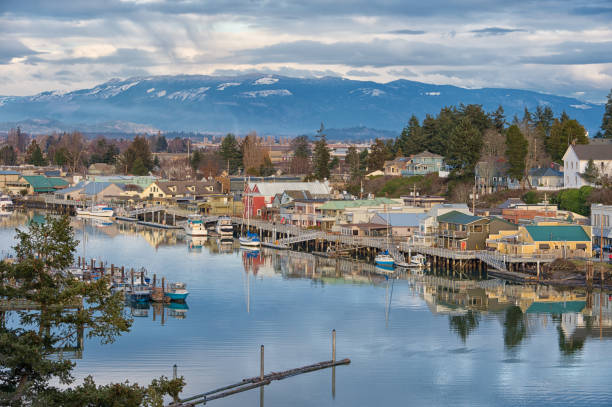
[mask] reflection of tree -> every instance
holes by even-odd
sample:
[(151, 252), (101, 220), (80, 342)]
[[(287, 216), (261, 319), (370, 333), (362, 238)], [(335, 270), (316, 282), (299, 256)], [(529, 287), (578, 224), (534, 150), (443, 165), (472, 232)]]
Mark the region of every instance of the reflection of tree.
[(566, 337), (561, 327), (558, 327), (559, 341), (559, 347), (563, 355), (569, 356), (572, 355), (583, 348), (585, 340), (585, 338), (573, 338), (575, 337), (566, 338)]
[(520, 307), (514, 306), (507, 309), (504, 325), (504, 343), (507, 348), (511, 349), (519, 345), (526, 336), (527, 332), (526, 320)]
[(449, 319), (451, 330), (456, 332), (464, 343), (471, 332), (477, 328), (479, 324), (480, 315), (470, 310), (465, 315), (455, 316), (451, 316)]

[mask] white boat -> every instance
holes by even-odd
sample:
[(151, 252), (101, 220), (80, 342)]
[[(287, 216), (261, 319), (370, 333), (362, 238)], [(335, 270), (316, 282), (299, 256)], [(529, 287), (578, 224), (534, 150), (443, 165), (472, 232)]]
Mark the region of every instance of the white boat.
[(11, 196), (5, 195), (4, 194), (0, 196), (0, 216), (3, 215), (10, 215), (13, 209), (13, 203), (10, 197)]
[(238, 238), (241, 246), (250, 247), (260, 247), (261, 243), (261, 242), (257, 234), (252, 233), (248, 232), (246, 236)]
[(207, 236), (207, 231), (203, 222), (200, 215), (189, 215), (188, 218), (183, 227), (186, 234), (190, 236)]
[(385, 250), (384, 252), (378, 254), (375, 258), (375, 263), (376, 265), (385, 266), (389, 267), (394, 265), (394, 261), (393, 257), (389, 254), (389, 252)]
[(228, 216), (220, 216), (217, 221), (216, 228), (216, 232), (221, 236), (229, 236), (233, 235), (233, 227), (231, 218)]
[(87, 208), (78, 208), (76, 211), (77, 216), (84, 216), (103, 217), (108, 218), (106, 217), (111, 217), (115, 214), (113, 208), (108, 207), (104, 205), (94, 205)]
[(414, 267), (425, 267), (426, 265), (426, 258), (425, 256), (421, 254), (417, 254), (417, 255), (411, 257), (410, 261), (410, 265)]

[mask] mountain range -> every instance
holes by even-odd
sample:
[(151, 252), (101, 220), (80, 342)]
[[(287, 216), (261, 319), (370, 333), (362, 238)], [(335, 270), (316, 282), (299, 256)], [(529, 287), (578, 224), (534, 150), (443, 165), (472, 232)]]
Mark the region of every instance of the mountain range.
[(18, 125), (28, 126), (36, 132), (61, 131), (78, 128), (83, 131), (128, 133), (160, 131), (180, 131), (219, 134), (230, 132), (241, 134), (254, 130), (261, 134), (291, 135), (312, 134), (323, 122), (327, 128), (367, 130), (365, 134), (398, 134), (413, 113), (422, 120), (428, 114), (437, 114), (442, 107), (462, 104), (481, 104), (486, 111), (494, 111), (500, 104), (504, 109), (509, 122), (515, 114), (522, 118), (525, 107), (534, 112), (538, 105), (550, 106), (557, 116), (564, 111), (580, 122), (593, 134), (598, 131), (605, 106), (571, 98), (524, 90), (495, 88), (468, 89), (447, 85), (438, 85), (402, 80), (385, 83), (352, 80), (336, 77), (300, 78), (263, 74), (250, 74), (238, 76), (213, 76), (191, 75), (136, 77), (123, 80), (114, 79), (89, 89), (66, 92), (49, 91), (30, 96), (0, 96), (0, 131)]

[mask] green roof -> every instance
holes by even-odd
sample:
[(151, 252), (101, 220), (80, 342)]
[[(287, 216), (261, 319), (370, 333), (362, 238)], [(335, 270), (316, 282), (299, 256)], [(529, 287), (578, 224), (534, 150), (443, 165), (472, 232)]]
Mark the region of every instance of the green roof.
[(526, 313), (548, 313), (552, 314), (575, 313), (580, 312), (584, 309), (586, 305), (586, 301), (566, 301), (564, 302), (535, 302), (527, 309)]
[(584, 229), (580, 226), (576, 225), (560, 225), (556, 226), (525, 226), (525, 228), (534, 241), (573, 241), (571, 242), (581, 241), (590, 242), (591, 239)]
[(477, 216), (468, 215), (464, 213), (457, 211), (452, 211), (439, 216), (438, 217), (438, 222), (450, 223), (457, 224), (461, 224), (466, 225), (485, 218)]
[(34, 175), (32, 176), (23, 176), (22, 178), (24, 179), (31, 185), (35, 192), (53, 192), (60, 187), (69, 185), (68, 182), (60, 178), (47, 177), (42, 175)]
[(395, 200), (383, 197), (366, 200), (345, 200), (329, 201), (321, 205), (320, 210), (340, 210), (348, 208), (360, 207), (369, 206), (377, 206), (385, 204), (399, 204)]

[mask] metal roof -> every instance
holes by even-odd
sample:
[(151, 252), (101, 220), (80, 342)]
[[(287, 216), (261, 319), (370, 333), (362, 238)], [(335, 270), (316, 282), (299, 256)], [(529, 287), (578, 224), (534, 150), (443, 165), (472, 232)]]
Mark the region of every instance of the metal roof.
[(0, 175), (20, 175), (20, 173), (16, 171), (10, 170), (1, 170), (0, 173)]
[(373, 206), (378, 206), (386, 204), (393, 205), (393, 204), (398, 205), (400, 204), (396, 201), (385, 197), (379, 197), (374, 199), (366, 200), (337, 200), (329, 201), (320, 206), (320, 210), (340, 210), (348, 208), (362, 207)]
[(415, 227), (419, 226), (419, 221), (429, 216), (425, 213), (389, 213), (379, 212), (375, 214), (386, 224), (388, 219), (389, 225), (393, 227)]
[(301, 190), (310, 192), (313, 195), (322, 195), (331, 193), (331, 188), (327, 183), (321, 182), (249, 182), (248, 184), (250, 192), (257, 188), (258, 192), (252, 192), (249, 194), (268, 196), (273, 196), (278, 193), (282, 193), (287, 190)]
[(612, 160), (612, 143), (606, 143), (604, 144), (579, 144), (570, 146), (574, 151), (580, 160)]
[(480, 220), (485, 219), (485, 218), (478, 216), (474, 216), (465, 214), (461, 212), (456, 211), (452, 211), (439, 216), (438, 215), (437, 221), (441, 222), (466, 225)]
[(58, 187), (62, 187), (70, 184), (61, 178), (57, 178), (47, 177), (40, 175), (33, 175), (31, 176), (22, 176), (23, 180), (24, 179), (31, 185), (35, 192), (53, 192)]
[(534, 241), (554, 241), (558, 242), (563, 241), (586, 241), (590, 243), (591, 239), (584, 229), (580, 226), (576, 225), (558, 225), (542, 226), (534, 225), (532, 226), (525, 226), (525, 228)]

